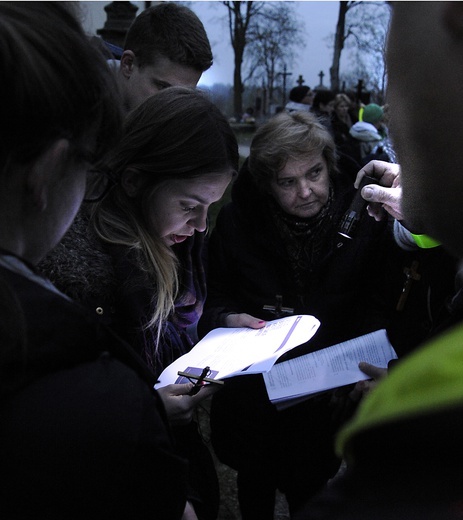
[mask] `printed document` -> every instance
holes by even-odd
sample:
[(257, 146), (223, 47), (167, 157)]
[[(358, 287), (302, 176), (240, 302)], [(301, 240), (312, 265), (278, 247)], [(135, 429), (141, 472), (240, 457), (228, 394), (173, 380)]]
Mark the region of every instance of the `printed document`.
[(308, 315), (297, 315), (269, 321), (262, 329), (238, 328), (222, 328), (214, 329), (192, 348), (190, 352), (177, 359), (162, 372), (154, 388), (160, 388), (169, 384), (186, 382), (189, 380), (178, 376), (178, 371), (199, 375), (207, 365), (210, 369), (208, 379), (221, 379), (233, 376), (259, 373), (269, 371), (280, 356), (292, 349), (310, 340), (319, 328), (320, 322), (315, 317)]
[(307, 396), (370, 378), (358, 369), (358, 362), (363, 361), (379, 367), (386, 368), (390, 360), (398, 358), (387, 337), (385, 329), (381, 329), (372, 333), (311, 353), (277, 364), (268, 372), (263, 375), (269, 398), (275, 404), (290, 400), (299, 401), (302, 396)]

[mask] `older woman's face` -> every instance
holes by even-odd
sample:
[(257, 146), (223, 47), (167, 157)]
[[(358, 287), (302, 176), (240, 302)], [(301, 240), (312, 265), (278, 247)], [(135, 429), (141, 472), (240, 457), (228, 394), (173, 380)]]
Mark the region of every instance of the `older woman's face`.
[(329, 174), (327, 164), (322, 154), (317, 155), (313, 155), (303, 159), (289, 160), (281, 171), (275, 176), (270, 185), (272, 194), (282, 210), (291, 215), (302, 218), (312, 217), (318, 214), (322, 208), (327, 203), (329, 196)]

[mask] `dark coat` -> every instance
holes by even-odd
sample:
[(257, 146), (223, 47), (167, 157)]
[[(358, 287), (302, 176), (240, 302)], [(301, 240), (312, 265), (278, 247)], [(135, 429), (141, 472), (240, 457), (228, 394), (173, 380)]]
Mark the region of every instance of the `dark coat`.
[(200, 335), (222, 325), (221, 314), (231, 312), (244, 312), (266, 320), (274, 319), (276, 315), (262, 309), (267, 305), (275, 305), (277, 295), (282, 296), (282, 306), (293, 309), (292, 314), (313, 314), (323, 323), (310, 345), (309, 350), (327, 346), (379, 328), (387, 324), (396, 300), (400, 296), (402, 273), (390, 260), (401, 261), (402, 255), (395, 244), (387, 221), (377, 222), (365, 214), (358, 227), (355, 239), (345, 239), (337, 233), (338, 226), (355, 193), (352, 182), (340, 174), (334, 180), (333, 217), (320, 250), (306, 274), (304, 289), (297, 283), (286, 250), (285, 243), (273, 221), (265, 195), (260, 195), (245, 167), (233, 187), (233, 202), (221, 209), (209, 244), (208, 277), (208, 295), (199, 326)]
[[(458, 261), (441, 247), (408, 251), (399, 250), (392, 239), (387, 221), (376, 222), (365, 214), (354, 239), (346, 241), (336, 233), (336, 226), (355, 193), (351, 179), (339, 176), (335, 184), (335, 214), (332, 232), (319, 261), (314, 264), (310, 273), (310, 290), (302, 294), (293, 277), (283, 241), (272, 220), (264, 197), (257, 195), (257, 189), (246, 171), (233, 186), (233, 203), (223, 208), (209, 242), (208, 296), (199, 326), (200, 336), (223, 324), (223, 316), (229, 312), (245, 312), (267, 320), (276, 317), (263, 309), (263, 305), (274, 305), (277, 294), (282, 296), (282, 306), (293, 308), (295, 313), (311, 313), (321, 320), (322, 326), (307, 346), (309, 350), (315, 350), (377, 328), (386, 326), (389, 337), (400, 358), (404, 356), (437, 330), (441, 330), (446, 323), (458, 321), (463, 313), (454, 310), (451, 301), (461, 284), (456, 285)], [(395, 309), (399, 302), (412, 264), (417, 273), (410, 281), (410, 290), (401, 311)], [(307, 348), (295, 350), (298, 354)]]
[(175, 454), (162, 403), (153, 388), (153, 377), (144, 365), (125, 343), (103, 326), (96, 323), (83, 308), (19, 274), (0, 267), (2, 352), (0, 358), (1, 383), (0, 464), (1, 481), (0, 498), (2, 517), (11, 519), (106, 518), (181, 518), (186, 499), (186, 462)]
[[(95, 235), (84, 212), (79, 212), (70, 229), (58, 245), (39, 265), (39, 269), (48, 278), (65, 294), (91, 311), (99, 321), (110, 326), (146, 361), (156, 377), (173, 361), (190, 350), (193, 345), (192, 339), (187, 333), (187, 325), (196, 320), (202, 309), (205, 293), (205, 282), (202, 270), (202, 237), (196, 234), (175, 250), (181, 269), (181, 296), (177, 299), (175, 313), (166, 325), (158, 346), (156, 330), (145, 328), (152, 313), (152, 295), (155, 290), (154, 284), (138, 266), (138, 261), (135, 253), (125, 246), (103, 244)], [(189, 271), (185, 274), (184, 264), (189, 265)], [(182, 283), (186, 278), (187, 284)]]
[[(140, 269), (129, 248), (120, 246), (107, 247), (95, 237), (84, 214), (80, 213), (61, 242), (39, 266), (60, 290), (86, 307), (97, 319), (111, 327), (119, 336), (129, 343), (133, 351), (143, 358), (155, 381), (165, 367), (192, 348), (193, 342), (186, 329), (186, 325), (202, 308), (205, 293), (201, 259), (202, 251), (201, 237), (194, 236), (176, 252), (182, 267), (189, 266), (189, 273), (182, 272), (181, 281), (187, 280), (191, 282), (182, 286), (182, 298), (176, 302), (176, 312), (172, 321), (167, 323), (156, 353), (157, 341), (156, 330), (144, 328), (149, 318), (151, 310), (151, 296), (154, 290), (153, 284)], [(219, 505), (219, 492), (218, 481), (211, 454), (201, 438), (196, 420), (184, 425), (176, 425), (172, 427), (176, 451), (188, 460), (188, 498), (194, 505), (199, 518), (207, 520), (216, 518)]]
[[(402, 256), (394, 242), (387, 222), (376, 222), (367, 216), (361, 220), (355, 237), (351, 240), (342, 238), (337, 232), (339, 223), (354, 195), (352, 182), (341, 174), (333, 179), (334, 194), (331, 223), (325, 229), (325, 238), (304, 279), (304, 289), (297, 283), (286, 250), (285, 242), (280, 235), (269, 210), (267, 196), (259, 193), (245, 165), (233, 188), (233, 202), (221, 210), (209, 243), (208, 292), (204, 312), (199, 324), (200, 335), (223, 324), (223, 318), (230, 312), (244, 312), (265, 320), (275, 319), (275, 315), (263, 309), (264, 305), (275, 305), (277, 295), (281, 295), (283, 307), (291, 308), (293, 314), (312, 314), (321, 321), (320, 329), (309, 343), (293, 350), (286, 357), (300, 355), (387, 326), (401, 289), (401, 265), (394, 263)], [(261, 375), (228, 379), (224, 389), (214, 396), (211, 419), (213, 446), (220, 459), (255, 481), (255, 486), (279, 488), (287, 494), (291, 509), (318, 489), (336, 472), (339, 462), (333, 451), (333, 436), (338, 426), (334, 418), (329, 395), (312, 399), (283, 411), (277, 411), (269, 401)]]

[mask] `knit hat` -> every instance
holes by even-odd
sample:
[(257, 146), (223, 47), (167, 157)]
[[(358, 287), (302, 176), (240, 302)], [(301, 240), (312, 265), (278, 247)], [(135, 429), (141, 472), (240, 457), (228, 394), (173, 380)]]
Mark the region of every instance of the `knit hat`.
[(296, 87), (295, 87), (291, 90), (289, 95), (289, 99), (294, 102), (300, 103), (304, 98), (310, 91), (310, 87), (306, 86), (298, 86)]
[(362, 117), (362, 121), (373, 124), (376, 123), (382, 119), (384, 114), (383, 109), (377, 104), (372, 103), (365, 106), (363, 112)]

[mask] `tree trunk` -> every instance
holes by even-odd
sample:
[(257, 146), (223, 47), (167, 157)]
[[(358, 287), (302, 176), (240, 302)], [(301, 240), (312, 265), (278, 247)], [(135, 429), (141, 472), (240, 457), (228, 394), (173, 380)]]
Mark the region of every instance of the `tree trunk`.
[(235, 117), (239, 120), (243, 112), (243, 107), (242, 96), (243, 92), (242, 73), (242, 66), (244, 51), (245, 44), (241, 40), (243, 39), (241, 34), (239, 34), (239, 31), (236, 31), (235, 36), (234, 69), (234, 80), (233, 84), (234, 100), (234, 105), (233, 103)]
[(349, 8), (349, 1), (339, 1), (339, 11), (335, 37), (333, 58), (332, 65), (330, 69), (330, 74), (331, 90), (338, 92), (340, 89), (339, 70), (340, 66), (341, 53), (344, 46), (345, 36), (345, 24), (346, 14)]
[[(242, 93), (243, 95), (242, 66), (245, 49), (247, 42), (247, 33), (250, 21), (256, 12), (253, 4), (256, 4), (251, 0), (246, 2), (238, 0), (239, 1), (224, 1), (223, 4), (228, 8), (229, 28), (231, 41), (234, 52), (234, 64), (233, 105), (235, 116), (239, 121), (243, 112)], [(242, 7), (244, 7), (244, 13), (240, 12)]]

